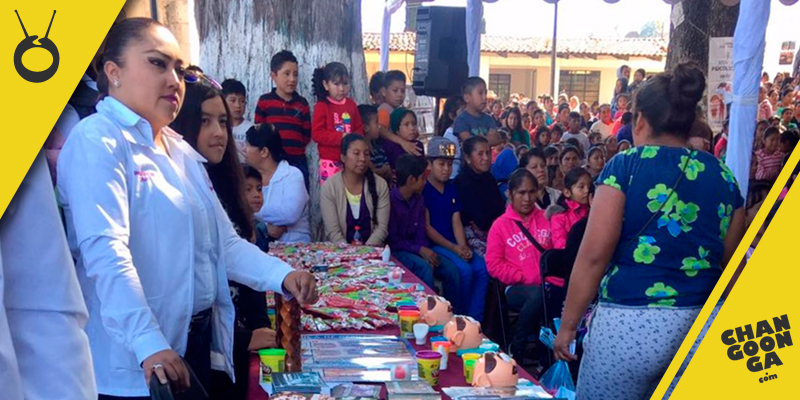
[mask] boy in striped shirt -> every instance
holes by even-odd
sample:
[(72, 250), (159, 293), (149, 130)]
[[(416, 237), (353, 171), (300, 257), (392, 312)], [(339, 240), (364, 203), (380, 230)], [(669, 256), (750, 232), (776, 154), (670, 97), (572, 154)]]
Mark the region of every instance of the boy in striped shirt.
[(271, 71), (270, 75), (275, 87), (272, 91), (261, 96), (258, 101), (255, 116), (255, 123), (271, 123), (276, 127), (282, 139), (282, 143), (287, 156), (286, 159), (289, 164), (299, 169), (303, 174), (307, 189), (309, 185), (309, 172), (305, 152), (311, 137), (311, 122), (310, 109), (307, 100), (296, 92), (298, 77), (298, 61), (291, 51), (283, 50), (272, 57), (270, 64)]

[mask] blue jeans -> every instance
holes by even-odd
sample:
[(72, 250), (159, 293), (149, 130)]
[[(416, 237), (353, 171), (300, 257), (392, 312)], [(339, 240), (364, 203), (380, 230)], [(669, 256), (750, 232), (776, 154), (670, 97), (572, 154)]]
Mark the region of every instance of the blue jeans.
[(442, 282), (443, 296), (449, 300), (457, 298), (460, 290), (460, 276), (458, 267), (449, 260), (443, 257), (439, 257), (439, 265), (434, 268), (418, 254), (398, 251), (391, 254), (430, 288), (435, 290), (435, 285), (434, 278), (438, 279)]
[(489, 276), (486, 267), (485, 259), (477, 254), (473, 254), (473, 258), (469, 261), (464, 260), (455, 253), (441, 246), (435, 246), (431, 249), (438, 254), (440, 260), (446, 259), (453, 263), (458, 269), (460, 278), (460, 288), (459, 295), (455, 297), (454, 309), (457, 314), (463, 314), (468, 315), (482, 323), (484, 314), (486, 293), (489, 281)]

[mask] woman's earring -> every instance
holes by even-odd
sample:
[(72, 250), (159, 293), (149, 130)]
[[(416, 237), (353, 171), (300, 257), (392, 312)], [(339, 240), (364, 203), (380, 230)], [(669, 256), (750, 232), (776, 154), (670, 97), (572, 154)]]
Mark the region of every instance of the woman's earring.
[(120, 86), (120, 82), (118, 80), (114, 80), (113, 85), (115, 86), (113, 87), (119, 88)]

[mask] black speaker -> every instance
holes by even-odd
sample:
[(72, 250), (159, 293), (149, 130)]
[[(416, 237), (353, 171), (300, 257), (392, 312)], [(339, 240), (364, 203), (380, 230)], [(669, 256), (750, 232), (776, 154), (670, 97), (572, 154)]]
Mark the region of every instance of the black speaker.
[(412, 86), (416, 94), (435, 97), (445, 97), (460, 94), (462, 84), (468, 78), (469, 70), (467, 59), (466, 24), (466, 8), (446, 7), (420, 7), (417, 12), (416, 53), (413, 71)]

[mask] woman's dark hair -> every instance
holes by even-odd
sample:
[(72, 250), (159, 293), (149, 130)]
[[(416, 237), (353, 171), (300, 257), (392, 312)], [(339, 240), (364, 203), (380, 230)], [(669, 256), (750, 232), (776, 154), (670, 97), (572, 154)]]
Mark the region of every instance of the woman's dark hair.
[(582, 157), (582, 152), (577, 146), (571, 145), (566, 145), (561, 151), (559, 155), (559, 163), (562, 163), (561, 162), (566, 155), (571, 152), (575, 153), (578, 158), (581, 159)]
[(520, 168), (526, 168), (532, 158), (538, 158), (546, 162), (546, 157), (544, 152), (539, 148), (532, 148), (525, 154), (520, 158), (519, 163)]
[(766, 199), (768, 193), (773, 186), (772, 182), (761, 180), (750, 180), (748, 188), (748, 193), (746, 201), (746, 210), (752, 207), (758, 203)]
[[(378, 198), (376, 178), (371, 168), (367, 168), (364, 176), (367, 183), (367, 188), (371, 197), (372, 206), (373, 210), (372, 215), (372, 221), (373, 225), (378, 225), (378, 220), (377, 213), (378, 207)], [(351, 145), (356, 142), (359, 141), (365, 144), (369, 147), (370, 145), (367, 139), (362, 135), (350, 133), (343, 137), (341, 144), (341, 155), (345, 157)]]
[(523, 183), (527, 179), (531, 181), (534, 187), (534, 191), (538, 190), (538, 182), (534, 175), (529, 171), (523, 167), (520, 167), (511, 174), (508, 179), (507, 189), (509, 193), (516, 191)]
[(764, 139), (768, 138), (768, 137), (776, 134), (780, 134), (780, 132), (778, 128), (776, 127), (772, 127), (767, 128), (764, 133)]
[(554, 124), (551, 128), (550, 130), (551, 136), (553, 132), (557, 131), (561, 133), (563, 136), (564, 131), (563, 127), (559, 124)]
[(508, 111), (508, 116), (512, 115), (512, 114), (516, 116), (517, 120), (517, 124), (516, 128), (508, 127), (510, 131), (511, 129), (512, 134), (516, 132), (521, 132), (525, 130), (522, 126), (522, 116), (520, 111), (519, 108), (513, 107)]
[(451, 117), (451, 114), (455, 114), (464, 103), (463, 96), (454, 95), (447, 98), (444, 105), (443, 111), (437, 123), (436, 134), (438, 136), (443, 136), (446, 130), (453, 124), (455, 117)]
[(701, 69), (693, 62), (678, 64), (672, 71), (657, 74), (647, 81), (636, 93), (634, 103), (634, 114), (640, 113), (649, 123), (655, 136), (666, 134), (673, 135), (685, 140), (696, 117), (696, 107), (698, 102), (702, 97), (706, 84), (706, 79)]
[(386, 73), (382, 71), (377, 71), (379, 72), (374, 73), (370, 79), (369, 84), (369, 91), (371, 96), (375, 97), (380, 96), (380, 91), (384, 84), (384, 80), (386, 75)]
[(104, 66), (108, 61), (113, 62), (120, 66), (124, 66), (123, 54), (127, 48), (132, 42), (142, 40), (147, 30), (156, 27), (165, 27), (157, 21), (149, 18), (129, 18), (113, 24), (106, 37), (106, 46), (99, 63), (97, 81), (98, 91), (103, 95), (108, 95), (109, 91), (109, 80), (105, 73)]
[(312, 84), (312, 90), (315, 97), (317, 97), (318, 101), (327, 101), (328, 94), (322, 82), (350, 81), (350, 76), (346, 67), (344, 64), (337, 62), (332, 62), (321, 68), (316, 68), (313, 73)]
[(284, 160), (286, 156), (279, 133), (275, 126), (269, 123), (264, 123), (251, 126), (246, 133), (246, 142), (251, 146), (261, 149), (265, 148), (269, 151), (272, 158), (273, 158), (277, 164)]
[(488, 141), (485, 137), (479, 136), (473, 136), (464, 141), (463, 146), (463, 157), (467, 158), (474, 152), (476, 148), (479, 143), (483, 143), (488, 145)]
[(537, 148), (541, 148), (542, 146), (540, 143), (539, 139), (541, 135), (546, 134), (548, 137), (548, 143), (549, 145), (550, 131), (546, 126), (542, 127), (538, 128), (535, 134), (535, 147)]
[(587, 163), (589, 158), (590, 159), (594, 153), (601, 152), (605, 157), (604, 146), (600, 145), (595, 145), (591, 147), (590, 148), (587, 153)]
[(555, 146), (553, 145), (549, 145), (543, 149), (543, 152), (545, 156), (545, 160), (550, 157), (554, 156), (558, 156), (560, 153), (559, 149)]
[(170, 125), (172, 129), (181, 134), (184, 138), (193, 148), (197, 149), (197, 142), (202, 123), (202, 104), (207, 101), (218, 97), (223, 105), (228, 116), (226, 124), (227, 138), (227, 145), (221, 161), (216, 164), (207, 163), (206, 168), (215, 192), (241, 237), (248, 240), (252, 237), (254, 231), (251, 211), (245, 198), (244, 187), (244, 176), (238, 157), (232, 132), (230, 112), (221, 91), (201, 80), (191, 84), (187, 84), (184, 102), (176, 118)]
[(628, 91), (628, 79), (623, 77), (624, 78), (618, 78), (617, 83), (622, 83), (622, 87), (620, 91), (616, 91), (616, 83), (615, 86), (615, 91), (614, 95), (616, 96), (620, 94), (625, 93)]
[[(585, 169), (580, 167), (576, 167), (570, 171), (565, 175), (564, 182), (564, 190), (571, 190), (572, 187), (577, 184), (580, 179), (584, 177), (589, 177), (591, 180), (591, 174)], [(566, 196), (560, 196), (556, 204), (557, 204), (566, 209), (567, 207), (567, 200)], [(590, 192), (593, 190), (590, 188)]]

